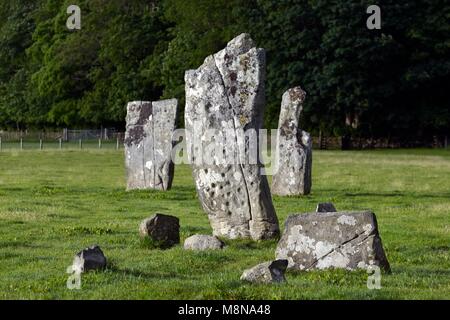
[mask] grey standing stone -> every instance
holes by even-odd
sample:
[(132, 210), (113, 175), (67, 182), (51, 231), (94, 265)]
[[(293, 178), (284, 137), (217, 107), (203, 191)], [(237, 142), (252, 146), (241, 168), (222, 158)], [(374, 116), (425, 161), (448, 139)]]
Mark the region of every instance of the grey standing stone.
[(73, 262), (72, 269), (80, 273), (85, 272), (92, 270), (104, 269), (107, 264), (107, 260), (102, 251), (98, 245), (94, 245), (83, 250), (76, 254)]
[(316, 208), (316, 212), (337, 212), (336, 208), (334, 207), (333, 203), (327, 202), (325, 203), (319, 203)]
[(127, 176), (127, 189), (151, 189), (166, 190), (170, 189), (173, 179), (174, 169), (174, 165), (171, 159), (172, 145), (173, 147), (172, 135), (175, 128), (177, 101), (176, 99), (172, 99), (154, 102), (142, 101), (130, 102), (127, 107), (126, 129), (125, 140), (125, 149)]
[(184, 243), (184, 249), (189, 250), (218, 250), (223, 249), (224, 245), (224, 244), (221, 240), (214, 236), (208, 235), (202, 235), (198, 234), (187, 238)]
[[(207, 213), (215, 235), (233, 239), (238, 238), (251, 238), (257, 240), (279, 236), (279, 227), (266, 176), (261, 174), (261, 163), (250, 161), (250, 149), (258, 145), (258, 140), (251, 142), (246, 137), (241, 141), (243, 131), (259, 130), (262, 125), (262, 117), (265, 104), (265, 51), (255, 47), (255, 44), (248, 34), (242, 34), (230, 41), (225, 49), (205, 59), (204, 63), (196, 70), (187, 71), (185, 76), (186, 90), (185, 126), (187, 131), (187, 145), (188, 155), (191, 162), (197, 191), (203, 208)], [(233, 154), (234, 161), (220, 162), (219, 153), (205, 159), (199, 159), (195, 150), (203, 150), (207, 148), (206, 140), (210, 130), (216, 130), (219, 135), (224, 132), (231, 133), (223, 147), (223, 154)]]
[(141, 237), (146, 238), (148, 237), (156, 246), (163, 248), (167, 248), (179, 243), (180, 242), (179, 227), (179, 219), (173, 216), (161, 214), (158, 213), (149, 218), (142, 221), (140, 225), (139, 230)]
[(273, 176), (271, 192), (274, 194), (282, 196), (295, 195), (305, 195), (309, 194), (311, 190), (312, 180), (311, 174), (312, 168), (312, 142), (309, 134), (299, 128), (299, 119), (303, 108), (303, 104), (306, 94), (300, 87), (295, 87), (287, 91), (283, 94), (277, 135), (278, 139), (276, 149), (276, 171)]
[(364, 269), (372, 265), (376, 265), (389, 272), (390, 267), (383, 248), (377, 225), (376, 216), (371, 212), (336, 212), (297, 214), (289, 216), (285, 223), (285, 229), (276, 249), (276, 259), (287, 259), (289, 263), (288, 269), (302, 270), (340, 268), (349, 270)]
[(244, 281), (255, 283), (263, 283), (265, 284), (286, 282), (284, 274), (288, 265), (288, 260), (274, 260), (276, 261), (265, 262), (244, 271), (240, 279)]

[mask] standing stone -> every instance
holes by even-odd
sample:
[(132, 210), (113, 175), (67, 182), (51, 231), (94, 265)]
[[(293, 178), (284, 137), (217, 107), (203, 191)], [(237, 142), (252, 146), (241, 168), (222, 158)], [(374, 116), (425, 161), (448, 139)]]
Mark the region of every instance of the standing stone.
[(72, 266), (72, 270), (76, 271), (80, 273), (86, 272), (92, 270), (104, 269), (107, 264), (107, 260), (102, 251), (98, 245), (94, 245), (83, 250), (76, 254)]
[[(246, 134), (250, 132), (258, 132), (262, 125), (262, 118), (265, 105), (265, 51), (255, 47), (255, 44), (248, 34), (242, 34), (230, 41), (225, 49), (205, 59), (204, 63), (196, 70), (187, 71), (185, 76), (186, 86), (186, 99), (185, 122), (187, 133), (187, 149), (192, 168), (197, 191), (203, 208), (207, 213), (212, 226), (214, 235), (233, 239), (238, 238), (266, 239), (278, 236), (279, 230), (278, 220), (275, 213), (266, 176), (261, 174), (261, 164), (251, 156), (251, 150), (258, 150), (258, 135), (253, 135), (253, 142)], [(225, 144), (221, 144), (220, 150), (202, 158), (202, 152), (208, 148), (208, 141), (211, 130), (216, 133), (215, 138), (225, 135), (227, 139)], [(233, 161), (221, 161), (222, 151), (225, 156), (233, 155)]]
[(277, 135), (276, 160), (276, 172), (273, 176), (271, 193), (282, 196), (295, 195), (306, 195), (310, 193), (312, 183), (311, 179), (312, 161), (312, 142), (309, 134), (299, 128), (299, 120), (306, 94), (300, 87), (295, 87), (287, 91), (283, 94)]
[(160, 214), (156, 214), (142, 221), (140, 225), (139, 230), (141, 237), (150, 239), (154, 245), (163, 248), (167, 248), (179, 243), (180, 242), (179, 227), (179, 220), (177, 217), (168, 215)]
[(244, 271), (240, 279), (244, 281), (255, 283), (263, 283), (265, 284), (286, 282), (284, 274), (288, 265), (288, 260), (274, 260), (276, 261), (265, 262)]
[(127, 176), (127, 190), (138, 189), (151, 189), (166, 190), (170, 189), (173, 179), (174, 165), (171, 159), (172, 145), (173, 147), (172, 136), (175, 126), (177, 103), (176, 99), (153, 102), (140, 101), (134, 102), (130, 102), (127, 107), (126, 129), (125, 140), (125, 149)]
[(365, 212), (322, 212), (290, 215), (286, 221), (284, 233), (278, 244), (276, 251), (276, 259), (287, 259), (289, 263), (288, 268), (299, 270), (338, 268), (350, 270), (359, 269), (365, 269), (370, 266), (375, 265), (389, 272), (390, 267), (383, 248), (377, 225), (376, 216), (370, 211)]

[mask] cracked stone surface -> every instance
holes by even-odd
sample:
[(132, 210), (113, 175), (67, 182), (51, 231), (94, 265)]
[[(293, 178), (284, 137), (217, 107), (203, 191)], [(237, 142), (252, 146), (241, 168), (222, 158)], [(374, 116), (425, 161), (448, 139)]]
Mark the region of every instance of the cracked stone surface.
[(276, 260), (274, 261), (264, 262), (244, 271), (240, 279), (243, 281), (246, 281), (254, 283), (263, 283), (267, 284), (272, 283), (280, 283), (286, 281), (284, 274), (286, 270), (288, 264), (288, 260)]
[(274, 194), (282, 196), (295, 195), (306, 195), (310, 193), (312, 184), (311, 171), (312, 173), (312, 141), (309, 134), (299, 128), (299, 121), (303, 106), (306, 94), (299, 86), (288, 90), (283, 94), (279, 120), (277, 138), (276, 157), (277, 171), (273, 176), (271, 192)]
[(139, 231), (140, 235), (144, 238), (148, 237), (154, 244), (162, 248), (168, 248), (179, 243), (180, 241), (180, 236), (179, 231), (180, 227), (178, 218), (174, 216), (157, 213), (151, 217), (146, 219), (142, 221), (139, 227)]
[(197, 234), (187, 238), (184, 243), (184, 249), (189, 250), (218, 250), (223, 249), (224, 245), (224, 243), (219, 239), (215, 236), (207, 235), (203, 235)]
[(146, 189), (169, 190), (172, 184), (174, 171), (174, 165), (171, 159), (171, 153), (173, 144), (172, 139), (172, 135), (175, 128), (177, 101), (176, 99), (171, 99), (153, 102), (145, 101), (137, 101), (128, 103), (127, 108), (125, 143), (125, 160), (127, 175), (127, 190), (138, 189)]
[[(229, 42), (226, 48), (219, 52), (206, 58), (202, 66), (195, 70), (190, 70), (185, 73), (186, 93), (185, 126), (187, 130), (187, 145), (188, 155), (192, 165), (195, 184), (203, 208), (208, 215), (214, 235), (233, 239), (238, 238), (251, 238), (257, 240), (277, 237), (279, 233), (278, 219), (275, 212), (266, 175), (261, 175), (261, 163), (251, 163), (249, 153), (250, 143), (240, 132), (250, 129), (259, 130), (262, 126), (262, 117), (265, 104), (265, 49), (256, 48), (255, 44), (248, 34), (242, 34)], [(219, 153), (233, 155), (234, 159), (245, 159), (243, 161), (222, 162), (217, 152), (208, 157), (209, 163), (198, 159), (196, 149), (205, 150), (208, 145), (208, 132), (213, 128), (219, 133), (225, 131), (231, 133)]]
[(289, 263), (288, 268), (298, 270), (340, 268), (349, 270), (364, 269), (371, 265), (376, 265), (389, 272), (390, 267), (384, 251), (379, 233), (375, 214), (369, 211), (364, 212), (322, 212), (290, 215), (286, 221), (284, 233), (277, 246), (276, 259), (287, 259)]
[(72, 269), (80, 273), (86, 272), (92, 270), (104, 269), (107, 264), (107, 260), (101, 248), (97, 245), (92, 246), (84, 249), (75, 255), (73, 263)]

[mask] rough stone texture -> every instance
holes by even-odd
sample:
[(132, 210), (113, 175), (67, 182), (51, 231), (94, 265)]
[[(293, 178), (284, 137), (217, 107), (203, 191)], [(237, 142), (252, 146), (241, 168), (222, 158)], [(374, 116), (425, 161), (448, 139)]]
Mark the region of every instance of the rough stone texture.
[(127, 189), (151, 189), (166, 190), (170, 189), (173, 179), (174, 165), (171, 159), (171, 153), (173, 144), (172, 140), (172, 136), (175, 126), (177, 103), (177, 99), (172, 99), (154, 102), (138, 101), (129, 103), (127, 107), (126, 129), (125, 140), (125, 150), (127, 174)]
[(221, 240), (214, 236), (208, 235), (202, 235), (198, 234), (187, 238), (184, 243), (184, 249), (189, 250), (216, 250), (223, 249), (224, 245), (224, 244)]
[(337, 212), (336, 208), (334, 207), (333, 203), (327, 202), (325, 203), (319, 203), (316, 208), (316, 212)]
[(340, 268), (351, 270), (361, 268), (365, 269), (370, 265), (377, 265), (389, 272), (390, 267), (384, 252), (377, 225), (376, 216), (371, 212), (337, 212), (298, 214), (289, 216), (286, 221), (284, 233), (278, 244), (276, 251), (276, 259), (287, 259), (289, 263), (288, 269), (302, 270)]
[(142, 221), (140, 225), (139, 230), (141, 237), (148, 237), (154, 244), (163, 248), (167, 248), (179, 243), (180, 241), (179, 228), (179, 219), (173, 216), (161, 214), (156, 214)]
[(244, 281), (255, 283), (275, 283), (286, 282), (284, 274), (288, 265), (288, 260), (274, 260), (276, 261), (265, 262), (258, 265), (250, 269), (245, 270), (242, 275), (240, 279)]
[(309, 134), (299, 128), (299, 119), (303, 108), (303, 104), (306, 94), (300, 87), (295, 87), (290, 89), (283, 94), (277, 136), (276, 159), (276, 171), (273, 176), (271, 192), (274, 194), (282, 196), (295, 195), (306, 195), (310, 193), (312, 184), (311, 174), (312, 168), (312, 141)]
[[(188, 155), (193, 167), (193, 175), (200, 200), (203, 208), (207, 213), (215, 235), (230, 238), (251, 238), (256, 240), (272, 238), (279, 235), (279, 225), (272, 202), (270, 191), (266, 176), (261, 175), (261, 163), (250, 164), (249, 143), (238, 138), (242, 130), (252, 129), (259, 130), (262, 125), (262, 117), (265, 104), (265, 49), (255, 48), (255, 44), (248, 34), (242, 34), (229, 42), (225, 49), (207, 58), (197, 70), (187, 71), (185, 76), (186, 86), (186, 99), (185, 122), (187, 133), (187, 145)], [(232, 136), (223, 147), (223, 153), (228, 155), (234, 153), (236, 158), (246, 160), (223, 163), (215, 156), (210, 157), (211, 163), (206, 164), (195, 157), (195, 150), (199, 148), (203, 150), (206, 146), (203, 142), (206, 138), (208, 129), (216, 129), (221, 132), (233, 132)], [(199, 136), (199, 144), (193, 140)]]
[(107, 260), (102, 251), (98, 245), (94, 245), (83, 250), (76, 254), (73, 262), (72, 269), (79, 272), (79, 273), (86, 272), (90, 270), (96, 270), (105, 268), (107, 264)]

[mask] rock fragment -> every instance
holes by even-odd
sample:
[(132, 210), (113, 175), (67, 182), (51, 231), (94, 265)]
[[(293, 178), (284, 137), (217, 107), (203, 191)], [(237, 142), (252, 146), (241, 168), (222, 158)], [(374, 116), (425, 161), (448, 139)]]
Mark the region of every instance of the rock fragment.
[(189, 250), (196, 250), (200, 251), (207, 250), (218, 250), (223, 249), (224, 245), (224, 244), (221, 240), (214, 236), (208, 235), (203, 235), (197, 234), (187, 238), (184, 243), (184, 249)]
[(252, 268), (245, 270), (241, 276), (241, 280), (254, 283), (263, 283), (265, 284), (286, 282), (284, 274), (286, 270), (288, 264), (288, 260), (276, 260), (274, 261), (266, 262), (259, 264)]
[(158, 247), (164, 248), (168, 248), (179, 243), (180, 242), (179, 225), (179, 219), (173, 216), (157, 213), (151, 217), (146, 219), (141, 222), (139, 229), (140, 234), (143, 239), (148, 238), (152, 244)]

